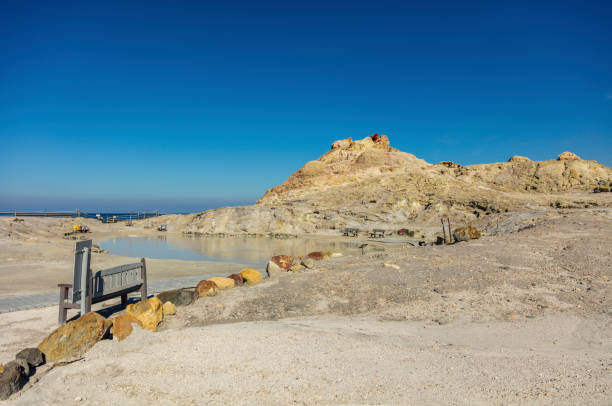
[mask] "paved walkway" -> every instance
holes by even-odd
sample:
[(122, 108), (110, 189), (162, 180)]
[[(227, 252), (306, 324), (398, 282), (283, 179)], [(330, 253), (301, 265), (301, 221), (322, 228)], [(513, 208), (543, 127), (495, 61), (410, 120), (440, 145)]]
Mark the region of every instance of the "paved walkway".
[[(57, 291), (19, 296), (0, 298), (0, 313), (4, 313), (51, 306), (57, 306), (59, 301), (59, 288)], [(207, 274), (205, 275), (174, 278), (169, 278), (148, 282), (148, 294), (155, 294), (163, 291), (185, 287), (195, 286), (200, 280), (209, 278), (216, 275)], [(140, 296), (137, 292), (129, 296)]]

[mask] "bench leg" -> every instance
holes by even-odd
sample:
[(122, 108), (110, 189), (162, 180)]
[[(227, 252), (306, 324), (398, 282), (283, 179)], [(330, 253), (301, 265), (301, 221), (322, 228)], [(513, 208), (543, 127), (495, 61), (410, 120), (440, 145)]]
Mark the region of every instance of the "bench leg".
[(141, 296), (141, 300), (147, 300), (148, 295), (147, 290), (147, 278), (146, 265), (145, 258), (141, 258), (142, 270), (142, 278), (143, 282), (141, 288), (140, 287)]
[(127, 306), (128, 302), (128, 298), (127, 293), (125, 293), (121, 295), (121, 304), (124, 309)]
[(61, 325), (65, 324), (67, 316), (67, 309), (65, 305), (65, 301), (68, 297), (68, 293), (69, 289), (68, 287), (60, 287), (59, 304), (59, 314), (58, 321), (59, 325)]

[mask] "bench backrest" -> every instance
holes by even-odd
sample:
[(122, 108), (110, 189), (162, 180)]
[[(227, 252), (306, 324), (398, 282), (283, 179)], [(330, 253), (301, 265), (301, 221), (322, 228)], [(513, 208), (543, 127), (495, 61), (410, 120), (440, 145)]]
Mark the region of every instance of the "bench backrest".
[(373, 233), (383, 233), (384, 235), (385, 231), (384, 229), (375, 229), (374, 228)]
[[(138, 287), (144, 283), (143, 262), (137, 262), (118, 266), (103, 270), (97, 271), (91, 278), (91, 271), (88, 272), (87, 285), (86, 289), (92, 291), (92, 302), (99, 298), (115, 294)], [(72, 289), (73, 288), (72, 302), (76, 303), (80, 301), (82, 296), (82, 287), (81, 280), (83, 273), (83, 269), (90, 270), (92, 241), (88, 240), (80, 241), (76, 243), (74, 272)]]
[(92, 279), (93, 286), (92, 295), (93, 300), (106, 296), (111, 295), (137, 287), (144, 283), (143, 272), (143, 262), (138, 262), (118, 266), (96, 272)]
[[(83, 269), (90, 269), (91, 259), (92, 240), (76, 241), (73, 285), (73, 293), (72, 302), (75, 303), (81, 300), (81, 277)], [(88, 287), (89, 285), (89, 281), (87, 281)]]

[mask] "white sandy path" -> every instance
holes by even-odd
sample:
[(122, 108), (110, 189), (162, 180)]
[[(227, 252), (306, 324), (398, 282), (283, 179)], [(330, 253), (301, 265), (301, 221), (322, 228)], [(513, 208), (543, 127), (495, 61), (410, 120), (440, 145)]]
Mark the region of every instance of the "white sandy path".
[(454, 404), (610, 404), (612, 333), (609, 317), (582, 319), (570, 316), (554, 316), (532, 320), (453, 323), (441, 326), (419, 322), (383, 322), (362, 318), (313, 318), (215, 325), (152, 333), (139, 330), (123, 342), (102, 341), (86, 355), (86, 360), (52, 370), (30, 389), (9, 403), (24, 405), (38, 404), (133, 405), (155, 404), (168, 405), (211, 404)]

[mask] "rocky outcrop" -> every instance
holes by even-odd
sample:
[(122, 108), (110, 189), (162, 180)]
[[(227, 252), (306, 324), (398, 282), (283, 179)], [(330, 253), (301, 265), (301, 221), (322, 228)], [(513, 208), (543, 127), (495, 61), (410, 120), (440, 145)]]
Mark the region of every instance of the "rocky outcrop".
[(315, 259), (314, 259), (310, 257), (306, 257), (301, 260), (301, 264), (306, 268), (313, 268), (315, 264)]
[(176, 306), (185, 306), (189, 305), (197, 298), (197, 294), (193, 288), (185, 288), (181, 289), (176, 289), (162, 292), (157, 295), (157, 298), (163, 303), (168, 302), (172, 302)]
[[(388, 137), (376, 134), (359, 140), (347, 139), (334, 142), (331, 149), (319, 158), (309, 162), (295, 172), (283, 183), (270, 189), (252, 206), (220, 208), (193, 215), (180, 225), (186, 233), (238, 235), (242, 234), (291, 235), (314, 233), (337, 234), (346, 227), (370, 230), (375, 228), (392, 229), (429, 227), (443, 216), (448, 216), (453, 224), (470, 224), (488, 214), (527, 211), (534, 207), (534, 201), (548, 194), (595, 191), (599, 179), (612, 179), (612, 169), (593, 161), (574, 159), (574, 155), (562, 154), (558, 160), (532, 161), (527, 158), (516, 156), (505, 162), (464, 166), (450, 161), (445, 161), (432, 165), (410, 154), (391, 147)], [(542, 201), (535, 204), (548, 207), (551, 201)], [(270, 274), (278, 270), (271, 267)]]
[(54, 331), (39, 344), (38, 348), (45, 356), (46, 362), (69, 361), (80, 358), (83, 354), (99, 341), (106, 336), (112, 324), (113, 323), (96, 313), (90, 312), (75, 320), (67, 323)]
[(508, 162), (531, 162), (531, 159), (528, 158), (523, 156), (515, 155), (508, 159)]
[(326, 254), (322, 252), (312, 252), (308, 254), (307, 257), (312, 259), (316, 261), (318, 261), (322, 260), (326, 258)]
[(557, 159), (560, 161), (567, 161), (576, 160), (580, 160), (582, 159), (575, 154), (571, 152), (567, 151), (558, 155)]
[(273, 275), (282, 273), (287, 271), (288, 270), (284, 269), (279, 266), (273, 261), (269, 261), (267, 264), (266, 269), (267, 275), (268, 277), (272, 277)]
[(198, 283), (196, 287), (196, 291), (199, 297), (213, 296), (217, 295), (218, 291), (216, 283), (212, 281), (207, 280), (203, 280)]
[(126, 314), (134, 318), (143, 329), (152, 331), (156, 331), (159, 324), (163, 319), (162, 301), (157, 296), (143, 301), (142, 300), (134, 304), (127, 305)]
[(288, 271), (293, 272), (297, 272), (305, 268), (302, 264), (296, 263), (292, 265), (291, 266)]
[(247, 268), (242, 270), (241, 270), (240, 274), (248, 285), (252, 285), (256, 284), (260, 281), (262, 276), (261, 273), (256, 270)]
[(229, 289), (234, 287), (235, 283), (233, 279), (224, 277), (214, 277), (209, 279), (209, 281), (214, 282), (219, 290)]
[(276, 255), (278, 256), (274, 256), (269, 260), (285, 271), (289, 269), (293, 262), (293, 260), (290, 256), (286, 255)]

